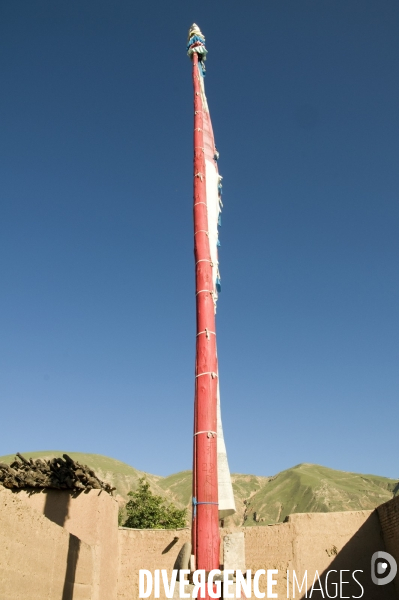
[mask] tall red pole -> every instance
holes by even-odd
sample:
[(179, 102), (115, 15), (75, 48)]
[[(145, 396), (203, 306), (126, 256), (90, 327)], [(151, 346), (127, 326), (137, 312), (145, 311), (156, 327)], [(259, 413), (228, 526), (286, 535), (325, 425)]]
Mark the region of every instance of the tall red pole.
[(216, 347), (214, 287), (208, 227), (208, 216), (206, 186), (206, 172), (204, 140), (204, 95), (201, 86), (197, 52), (192, 52), (192, 73), (194, 92), (194, 244), (196, 283), (196, 323), (197, 327), (196, 346), (194, 439), (193, 474), (193, 506), (192, 539), (193, 550), (196, 560), (196, 569), (210, 570), (219, 568), (219, 548), (220, 544), (218, 510), (217, 445), (217, 383), (218, 371)]

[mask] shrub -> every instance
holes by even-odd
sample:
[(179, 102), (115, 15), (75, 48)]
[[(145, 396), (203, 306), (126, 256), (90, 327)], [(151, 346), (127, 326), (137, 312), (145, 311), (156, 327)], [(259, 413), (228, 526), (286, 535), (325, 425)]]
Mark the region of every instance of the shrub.
[(185, 527), (187, 509), (180, 510), (172, 504), (167, 503), (165, 499), (160, 496), (155, 495), (151, 492), (149, 483), (143, 477), (139, 481), (139, 488), (134, 492), (129, 492), (130, 499), (125, 506), (125, 510), (127, 518), (124, 524), (125, 527), (144, 529), (173, 529)]

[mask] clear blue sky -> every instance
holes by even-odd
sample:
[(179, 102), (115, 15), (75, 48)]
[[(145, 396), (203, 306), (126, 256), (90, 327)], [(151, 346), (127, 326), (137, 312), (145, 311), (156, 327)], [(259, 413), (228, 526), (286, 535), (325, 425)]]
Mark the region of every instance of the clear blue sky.
[(398, 442), (399, 169), (399, 4), (393, 0), (317, 0), (181, 1), (21, 0), (0, 5), (1, 115), (0, 148), (1, 187), (0, 294), (1, 425), (0, 454), (52, 448), (107, 454), (150, 472), (164, 475), (191, 467), (195, 332), (195, 312), (192, 225), (192, 95), (190, 62), (185, 53), (187, 30), (196, 21), (206, 36), (208, 51), (206, 87), (224, 179), (224, 206), (220, 253), (222, 284), (217, 320), (223, 419), (231, 471), (269, 475), (304, 461), (339, 469), (399, 477)]

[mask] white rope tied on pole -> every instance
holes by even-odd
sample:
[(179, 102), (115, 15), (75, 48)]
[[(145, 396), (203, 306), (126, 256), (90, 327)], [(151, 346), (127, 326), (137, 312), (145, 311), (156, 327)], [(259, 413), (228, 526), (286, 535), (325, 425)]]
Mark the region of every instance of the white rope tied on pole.
[(213, 437), (217, 437), (217, 432), (213, 431), (201, 431), (194, 433), (194, 437), (200, 434), (206, 433), (208, 438)]
[(196, 374), (196, 378), (197, 378), (203, 375), (210, 374), (212, 378), (213, 379), (217, 377), (218, 377), (217, 373), (213, 372), (203, 372), (205, 373), (201, 373), (197, 375)]
[(209, 334), (217, 335), (216, 334), (216, 333), (205, 328), (205, 330), (200, 332), (196, 334), (197, 338), (198, 336), (205, 333), (208, 340), (209, 338), (210, 340)]
[(198, 293), (207, 292), (211, 294), (212, 296), (214, 292), (210, 290), (200, 290), (196, 293), (196, 295), (200, 294)]

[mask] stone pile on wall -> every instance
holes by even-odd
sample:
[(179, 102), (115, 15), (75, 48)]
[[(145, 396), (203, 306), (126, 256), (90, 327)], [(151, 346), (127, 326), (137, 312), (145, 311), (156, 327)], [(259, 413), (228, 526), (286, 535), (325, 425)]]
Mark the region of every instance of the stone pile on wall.
[(9, 465), (0, 462), (0, 481), (6, 488), (11, 489), (39, 488), (44, 489), (67, 489), (79, 492), (86, 490), (96, 489), (111, 493), (116, 489), (98, 478), (92, 469), (75, 461), (66, 454), (63, 454), (63, 458), (53, 458), (49, 460), (41, 459), (27, 459), (18, 452), (15, 461)]

